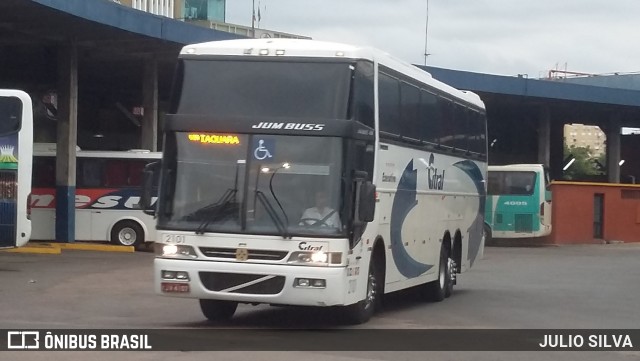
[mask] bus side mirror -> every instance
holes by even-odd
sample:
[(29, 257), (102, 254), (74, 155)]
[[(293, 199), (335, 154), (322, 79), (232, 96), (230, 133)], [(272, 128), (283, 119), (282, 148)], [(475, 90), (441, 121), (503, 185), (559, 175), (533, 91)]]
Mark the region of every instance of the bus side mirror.
[(358, 214), (359, 221), (364, 222), (370, 222), (374, 220), (376, 201), (376, 186), (369, 181), (368, 181), (361, 184), (359, 193)]
[(155, 216), (155, 206), (153, 203), (154, 197), (157, 193), (157, 184), (158, 174), (160, 167), (160, 162), (154, 162), (148, 164), (144, 167), (143, 174), (143, 186), (139, 206), (145, 214)]

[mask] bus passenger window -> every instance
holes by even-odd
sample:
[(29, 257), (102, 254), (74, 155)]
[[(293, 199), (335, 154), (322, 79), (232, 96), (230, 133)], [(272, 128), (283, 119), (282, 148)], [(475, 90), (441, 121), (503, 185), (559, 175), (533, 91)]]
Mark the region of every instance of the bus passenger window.
[(130, 161), (128, 168), (128, 186), (142, 186), (142, 180), (143, 170), (146, 162), (142, 161)]
[(421, 94), (419, 115), (420, 119), (420, 137), (422, 141), (434, 145), (439, 144), (439, 140), (441, 128), (442, 118), (437, 102), (437, 96), (425, 90), (421, 90)]
[(393, 136), (398, 136), (401, 134), (399, 114), (400, 100), (399, 80), (383, 73), (380, 73), (379, 78), (379, 113), (380, 131)]
[(104, 186), (109, 187), (120, 187), (127, 186), (128, 181), (127, 178), (127, 169), (125, 161), (117, 160), (110, 160), (106, 162), (105, 173)]
[(421, 141), (420, 136), (419, 108), (420, 104), (420, 89), (408, 83), (402, 82), (401, 85), (401, 122), (402, 126), (401, 133), (402, 137), (412, 139), (417, 141)]
[(55, 186), (55, 175), (56, 171), (55, 166), (55, 158), (51, 157), (34, 157), (33, 164), (33, 171), (32, 186), (35, 188), (47, 188)]
[(78, 166), (77, 173), (77, 178), (76, 183), (78, 187), (93, 188), (97, 188), (101, 186), (102, 180), (103, 169), (101, 160), (91, 159), (80, 159), (80, 157), (77, 161)]

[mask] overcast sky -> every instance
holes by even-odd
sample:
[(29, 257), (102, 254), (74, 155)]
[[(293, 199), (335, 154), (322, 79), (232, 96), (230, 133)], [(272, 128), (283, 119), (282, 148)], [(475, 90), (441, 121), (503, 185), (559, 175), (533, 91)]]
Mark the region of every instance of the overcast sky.
[[(452, 69), (504, 75), (526, 74), (531, 78), (544, 77), (551, 68), (595, 74), (640, 71), (640, 0), (429, 0), (428, 41), (428, 65)], [(261, 6), (261, 28), (309, 36), (315, 39), (373, 46), (414, 64), (424, 64), (425, 31), (428, 0), (256, 0)], [(250, 26), (252, 0), (227, 0), (226, 22)]]

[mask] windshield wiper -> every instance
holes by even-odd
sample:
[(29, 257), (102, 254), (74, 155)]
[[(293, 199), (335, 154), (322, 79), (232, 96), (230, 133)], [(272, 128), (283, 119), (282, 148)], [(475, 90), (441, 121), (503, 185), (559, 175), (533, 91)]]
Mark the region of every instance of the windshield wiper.
[[(273, 189), (273, 180), (277, 172), (277, 171), (282, 168), (277, 168), (273, 173), (270, 178), (269, 185), (269, 187), (271, 194), (279, 207), (284, 217), (285, 221), (283, 225), (285, 229), (285, 232), (288, 233), (289, 221), (288, 217), (282, 205), (278, 199)], [(288, 164), (287, 167), (288, 169)]]
[[(221, 199), (214, 203), (203, 207), (199, 209), (192, 213), (193, 217), (201, 213), (205, 217), (206, 217), (196, 230), (196, 234), (203, 234), (207, 226), (212, 222), (216, 220), (221, 216), (225, 217), (229, 214), (222, 213), (232, 201), (235, 201), (235, 196), (237, 192), (237, 189), (227, 189), (227, 191), (222, 195)], [(207, 213), (212, 210), (211, 216), (207, 217)], [(232, 207), (231, 210), (235, 210)]]
[(256, 190), (255, 193), (257, 198), (265, 209), (267, 213), (270, 217), (283, 238), (288, 238), (288, 227), (284, 224), (271, 204), (262, 191)]

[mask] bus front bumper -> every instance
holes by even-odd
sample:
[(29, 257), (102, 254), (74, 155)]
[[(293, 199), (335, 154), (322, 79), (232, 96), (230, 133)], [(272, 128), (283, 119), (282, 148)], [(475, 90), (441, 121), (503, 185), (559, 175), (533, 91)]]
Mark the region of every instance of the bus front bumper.
[(202, 261), (156, 258), (154, 262), (154, 280), (156, 293), (166, 296), (189, 298), (226, 300), (247, 303), (260, 303), (286, 305), (315, 306), (325, 306), (344, 305), (347, 288), (346, 267), (321, 267), (229, 262)]

